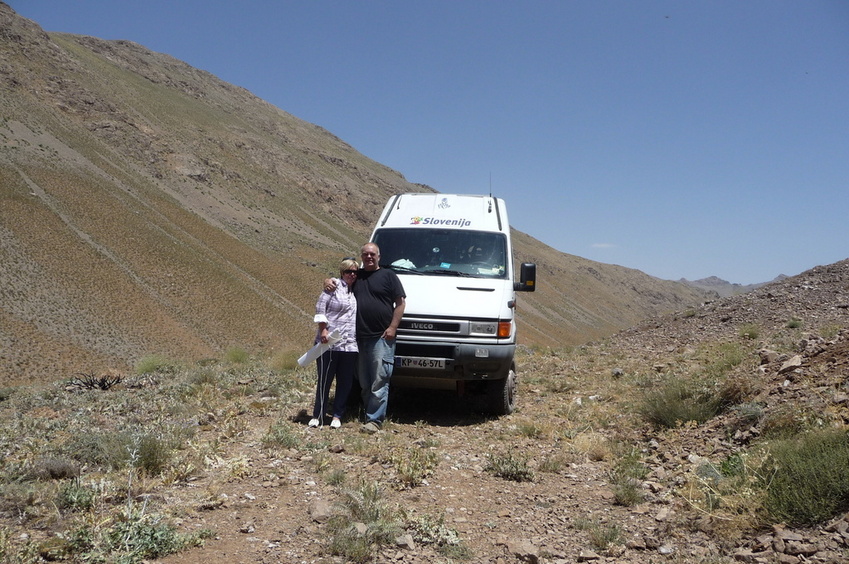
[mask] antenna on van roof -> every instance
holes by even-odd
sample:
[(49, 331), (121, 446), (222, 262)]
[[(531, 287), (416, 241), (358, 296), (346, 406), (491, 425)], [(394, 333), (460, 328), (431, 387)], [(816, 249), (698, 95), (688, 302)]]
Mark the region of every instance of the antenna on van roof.
[(490, 170), (489, 179), (489, 196), (491, 199), (492, 195), (492, 175)]

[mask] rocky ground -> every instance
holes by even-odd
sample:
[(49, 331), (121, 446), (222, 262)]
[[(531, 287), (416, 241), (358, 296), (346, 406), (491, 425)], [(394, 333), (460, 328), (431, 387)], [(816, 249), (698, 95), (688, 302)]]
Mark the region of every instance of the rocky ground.
[[(496, 419), (478, 414), (450, 392), (393, 390), (389, 421), (377, 435), (365, 435), (354, 415), (339, 429), (306, 427), (312, 392), (312, 373), (212, 367), (189, 374), (182, 385), (170, 374), (126, 381), (114, 391), (60, 391), (0, 402), (2, 450), (5, 476), (39, 452), (64, 452), (77, 430), (65, 420), (84, 418), (101, 431), (128, 414), (131, 426), (191, 427), (188, 441), (160, 476), (132, 478), (89, 514), (58, 513), (36, 499), (13, 498), (10, 487), (0, 492), (0, 543), (43, 543), (59, 531), (73, 529), (81, 517), (94, 530), (108, 522), (104, 511), (121, 512), (129, 489), (133, 510), (165, 516), (183, 533), (212, 532), (203, 545), (160, 559), (167, 563), (342, 563), (352, 561), (387, 563), (563, 563), (582, 562), (719, 564), (733, 561), (770, 563), (849, 562), (849, 513), (839, 514), (815, 527), (799, 528), (758, 522), (752, 491), (721, 491), (715, 468), (762, 443), (775, 425), (846, 428), (849, 420), (849, 260), (646, 323), (607, 340), (572, 349), (522, 349), (519, 354), (520, 387), (517, 411)], [(740, 354), (722, 375), (738, 392), (734, 407), (700, 424), (685, 421), (671, 429), (655, 429), (640, 412), (642, 394), (664, 380), (692, 378), (720, 364), (729, 349)], [(347, 558), (331, 550), (335, 519), (371, 493), (388, 521), (399, 525), (387, 543)], [(129, 474), (100, 475), (90, 466), (81, 472), (87, 484), (121, 483)], [(362, 536), (378, 529), (374, 515), (347, 518)], [(260, 378), (289, 379), (271, 386)], [(27, 428), (26, 442), (11, 436)]]
[[(468, 562), (620, 562), (849, 562), (849, 513), (819, 527), (795, 530), (782, 526), (748, 529), (721, 514), (703, 510), (692, 490), (697, 470), (707, 461), (717, 461), (757, 440), (766, 414), (792, 406), (806, 413), (817, 413), (827, 425), (849, 425), (849, 274), (848, 260), (732, 298), (724, 299), (631, 329), (610, 340), (571, 351), (524, 351), (519, 408), (510, 416), (492, 419), (471, 415), (451, 396), (440, 393), (395, 394), (390, 421), (377, 436), (361, 435), (357, 422), (348, 420), (341, 430), (307, 429), (293, 412), (298, 433), (321, 449), (260, 449), (259, 435), (268, 423), (258, 418), (250, 426), (258, 434), (234, 445), (250, 470), (246, 478), (221, 483), (210, 504), (198, 504), (182, 518), (183, 529), (211, 528), (217, 534), (202, 547), (166, 558), (163, 562), (345, 562), (344, 558), (327, 554), (327, 521), (339, 502), (339, 487), (327, 479), (332, 468), (344, 472), (347, 487), (365, 479), (380, 484), (385, 502), (405, 512), (407, 522), (423, 516), (440, 516), (462, 541)], [(678, 371), (703, 361), (705, 343), (742, 341), (752, 353), (739, 367), (739, 376), (753, 383), (750, 401), (764, 411), (756, 421), (731, 411), (704, 424), (660, 432), (635, 422), (629, 411), (629, 393), (616, 385), (639, 373), (643, 379)], [(649, 471), (639, 485), (641, 501), (630, 506), (618, 502), (611, 476), (624, 444), (636, 449)], [(461, 561), (410, 535), (399, 534), (395, 543), (374, 553), (374, 561), (415, 563)], [(396, 456), (410, 457), (416, 448), (434, 453), (436, 464), (420, 485), (405, 485)], [(510, 455), (526, 460), (532, 479), (519, 481), (497, 477), (489, 467), (494, 459)], [(167, 494), (181, 498), (208, 495), (203, 479)]]

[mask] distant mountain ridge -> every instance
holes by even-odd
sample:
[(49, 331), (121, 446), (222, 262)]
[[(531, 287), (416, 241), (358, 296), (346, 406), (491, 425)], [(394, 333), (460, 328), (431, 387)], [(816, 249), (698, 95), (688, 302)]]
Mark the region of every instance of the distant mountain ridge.
[[(709, 292), (715, 292), (720, 297), (727, 297), (749, 292), (770, 283), (767, 282), (744, 285), (729, 282), (716, 276), (711, 276), (693, 281), (682, 278), (678, 282)], [(771, 281), (776, 282), (786, 279), (786, 275), (781, 274)]]
[[(407, 181), (400, 173), (369, 159), (326, 130), (292, 116), (240, 88), (164, 54), (154, 53), (135, 43), (44, 31), (0, 2), (0, 384), (66, 378), (77, 372), (123, 371), (151, 353), (190, 361), (218, 355), (233, 345), (258, 355), (301, 353), (314, 337), (313, 311), (321, 279), (334, 272), (340, 258), (358, 252), (386, 200), (395, 193), (433, 191), (431, 187)], [(571, 345), (601, 338), (644, 319), (703, 301), (707, 294), (698, 288), (560, 252), (514, 229), (516, 261), (538, 264), (537, 292), (518, 297), (519, 342), (531, 346)]]

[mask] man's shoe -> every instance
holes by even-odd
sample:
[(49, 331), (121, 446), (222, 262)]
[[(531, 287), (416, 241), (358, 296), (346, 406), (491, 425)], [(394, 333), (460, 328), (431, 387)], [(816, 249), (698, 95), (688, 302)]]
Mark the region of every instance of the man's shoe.
[(363, 433), (372, 434), (376, 433), (381, 429), (378, 423), (371, 421), (364, 424), (361, 429)]
[(309, 427), (314, 428), (319, 427), (320, 423), (319, 419), (315, 418), (313, 418), (309, 421), (308, 425)]
[(341, 422), (339, 418), (334, 417), (330, 423), (330, 427), (334, 429), (337, 429), (341, 427)]

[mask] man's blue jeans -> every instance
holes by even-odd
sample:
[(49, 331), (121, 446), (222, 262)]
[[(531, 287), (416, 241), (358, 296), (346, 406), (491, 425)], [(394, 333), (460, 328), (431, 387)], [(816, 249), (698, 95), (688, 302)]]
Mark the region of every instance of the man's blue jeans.
[(395, 339), (388, 341), (381, 337), (370, 339), (358, 339), (359, 358), (358, 363), (358, 376), (362, 391), (362, 397), (365, 408), (365, 421), (382, 424), (385, 418), (388, 402), (390, 378), (394, 367)]

